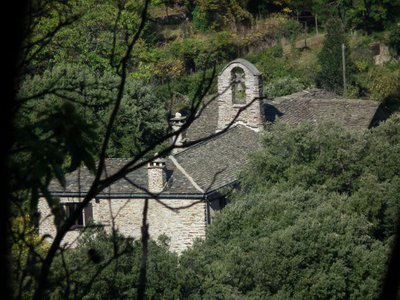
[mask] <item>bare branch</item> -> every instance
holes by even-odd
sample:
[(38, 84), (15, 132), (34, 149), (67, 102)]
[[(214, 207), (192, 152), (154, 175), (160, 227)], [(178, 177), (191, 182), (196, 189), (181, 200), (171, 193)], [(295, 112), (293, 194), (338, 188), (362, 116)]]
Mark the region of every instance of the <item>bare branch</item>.
[(114, 108), (111, 114), (105, 136), (100, 155), (99, 162), (95, 178), (89, 191), (85, 198), (78, 206), (75, 212), (66, 221), (57, 232), (56, 236), (52, 244), (42, 265), (41, 272), (38, 281), (38, 285), (33, 298), (36, 300), (40, 300), (45, 289), (45, 284), (47, 279), (51, 264), (60, 245), (62, 240), (66, 233), (71, 227), (89, 201), (95, 197), (98, 183), (103, 172), (106, 153), (111, 134), (123, 95), (126, 81), (127, 64), (134, 46), (139, 38), (144, 28), (146, 20), (148, 7), (150, 0), (145, 0), (143, 10), (141, 16), (141, 22), (124, 56), (121, 61), (121, 65), (122, 73)]

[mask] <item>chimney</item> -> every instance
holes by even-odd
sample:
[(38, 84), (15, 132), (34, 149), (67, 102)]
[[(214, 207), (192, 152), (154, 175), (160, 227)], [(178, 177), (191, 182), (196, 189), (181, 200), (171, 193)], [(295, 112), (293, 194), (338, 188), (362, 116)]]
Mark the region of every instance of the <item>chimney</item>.
[(166, 183), (166, 164), (165, 159), (161, 158), (157, 158), (150, 162), (149, 162), (147, 167), (148, 171), (148, 190), (152, 193), (159, 193), (163, 190)]
[[(170, 119), (170, 124), (172, 128), (173, 131), (176, 132), (181, 129), (185, 122), (186, 118), (187, 117), (183, 116), (178, 112), (177, 112), (174, 117)], [(179, 136), (173, 136), (172, 141), (175, 142), (175, 146), (182, 146), (184, 141), (182, 132), (181, 132), (177, 135)], [(175, 154), (182, 150), (182, 148), (174, 148), (172, 151), (173, 154)]]

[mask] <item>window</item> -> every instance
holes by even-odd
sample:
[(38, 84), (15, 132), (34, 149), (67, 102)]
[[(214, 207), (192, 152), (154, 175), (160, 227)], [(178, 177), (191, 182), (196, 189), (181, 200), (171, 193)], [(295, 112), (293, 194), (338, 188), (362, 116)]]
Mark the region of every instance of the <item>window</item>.
[[(85, 226), (93, 219), (92, 207), (92, 203), (88, 203), (88, 205), (87, 205), (79, 216), (72, 228), (77, 228)], [(73, 213), (77, 210), (79, 203), (63, 203), (66, 218), (70, 217)]]
[(232, 100), (233, 104), (245, 104), (246, 102), (246, 91), (245, 78), (245, 74), (242, 68), (238, 67), (234, 67), (231, 72), (232, 80)]

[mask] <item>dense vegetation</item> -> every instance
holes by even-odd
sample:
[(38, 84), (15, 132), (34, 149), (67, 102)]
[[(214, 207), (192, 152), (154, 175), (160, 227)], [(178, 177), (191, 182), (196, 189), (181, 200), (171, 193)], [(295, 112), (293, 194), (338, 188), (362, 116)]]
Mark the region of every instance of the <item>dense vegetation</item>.
[[(228, 61), (241, 56), (253, 61), (263, 74), (266, 95), (272, 98), (315, 86), (342, 93), (340, 44), (346, 43), (347, 75), (347, 96), (375, 99), (396, 110), (400, 102), (400, 80), (399, 1), (346, 1), (170, 0), (152, 1), (143, 32), (137, 39), (127, 60), (124, 56), (141, 22), (142, 2), (134, 0), (119, 1), (103, 0), (57, 1), (37, 0), (32, 2), (19, 71), (14, 143), (9, 167), (13, 170), (10, 180), (13, 194), (12, 229), (14, 284), (17, 297), (29, 298), (48, 247), (36, 234), (38, 196), (43, 194), (56, 213), (57, 202), (46, 189), (53, 178), (65, 185), (65, 174), (83, 165), (94, 171), (116, 96), (120, 90), (122, 99), (106, 153), (106, 157), (135, 157), (168, 131), (167, 118), (177, 110), (188, 108), (203, 91), (198, 84)], [(150, 298), (234, 299), (285, 298), (375, 298), (379, 289), (398, 215), (398, 198), (400, 183), (400, 120), (396, 117), (377, 129), (362, 135), (350, 135), (333, 126), (315, 127), (311, 125), (290, 129), (278, 124), (265, 135), (265, 149), (254, 156), (241, 178), (242, 188), (235, 193), (231, 204), (218, 217), (207, 233), (207, 238), (179, 258), (167, 251), (166, 240), (150, 243), (146, 294)], [(85, 234), (78, 249), (59, 251), (51, 270), (47, 288), (53, 298), (136, 298), (141, 244), (99, 231)], [(375, 64), (371, 45), (376, 41), (390, 46), (391, 60), (381, 65)], [(157, 143), (146, 155), (151, 156), (165, 145)]]
[(278, 124), (264, 136), (264, 149), (255, 155), (242, 175), (242, 188), (234, 195), (233, 200), (208, 229), (206, 241), (198, 244), (180, 259), (188, 277), (186, 283), (193, 298), (198, 294), (205, 298), (258, 299), (376, 299), (380, 290), (382, 277), (385, 271), (391, 242), (394, 236), (399, 213), (400, 171), (398, 164), (400, 157), (396, 150), (400, 147), (400, 119), (397, 117), (363, 136), (352, 136), (329, 124), (317, 127), (306, 125), (292, 130)]
[[(217, 217), (208, 230), (206, 240), (199, 241), (179, 258), (167, 250), (168, 239), (162, 238), (156, 243), (152, 242), (149, 251), (147, 297), (158, 299), (340, 299), (376, 299), (380, 289), (399, 215), (400, 173), (400, 117), (396, 116), (379, 127), (363, 135), (351, 135), (330, 124), (320, 126), (306, 125), (296, 128), (290, 128), (278, 123), (264, 137), (264, 148), (253, 156), (249, 164), (242, 173), (241, 188), (234, 193), (233, 200)], [(76, 249), (64, 251), (55, 262), (50, 283), (53, 296), (64, 298), (73, 295), (79, 299), (135, 298), (140, 261), (140, 242), (121, 238), (116, 231), (113, 235), (107, 235), (101, 230), (89, 230), (81, 239), (81, 246)]]

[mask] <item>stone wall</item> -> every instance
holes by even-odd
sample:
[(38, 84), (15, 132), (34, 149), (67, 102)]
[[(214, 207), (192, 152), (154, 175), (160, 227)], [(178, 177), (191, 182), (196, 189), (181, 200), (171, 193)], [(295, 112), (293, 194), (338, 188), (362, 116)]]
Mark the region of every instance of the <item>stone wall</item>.
[[(219, 95), (218, 102), (218, 120), (217, 131), (223, 130), (234, 118), (242, 107), (249, 104), (251, 101), (255, 101), (251, 105), (241, 112), (235, 123), (243, 124), (258, 131), (262, 129), (264, 121), (262, 116), (261, 103), (261, 99), (258, 99), (263, 96), (262, 85), (262, 80), (261, 75), (255, 75), (244, 65), (237, 62), (233, 62), (226, 67), (218, 77), (218, 91)], [(245, 74), (246, 96), (246, 103), (242, 104), (233, 104), (232, 81), (232, 70), (237, 67), (241, 68)]]
[[(170, 250), (179, 253), (191, 246), (196, 238), (205, 238), (207, 204), (198, 200), (190, 200), (168, 199), (162, 201), (167, 205), (175, 208), (194, 204), (193, 206), (177, 211), (173, 211), (165, 207), (153, 199), (149, 199), (148, 220), (150, 237), (156, 241), (159, 235), (166, 234), (170, 239)], [(140, 239), (140, 231), (142, 223), (142, 216), (144, 203), (144, 199), (100, 199), (97, 201), (91, 200), (92, 204), (93, 218), (96, 223), (104, 225), (105, 229), (110, 232), (113, 225), (121, 233), (126, 236)], [(39, 231), (41, 235), (49, 234), (53, 238), (56, 232), (52, 215), (46, 201), (42, 198), (39, 202), (39, 210), (41, 214), (41, 220)], [(69, 231), (64, 239), (64, 244), (75, 245), (77, 239), (82, 232), (82, 227)], [(79, 202), (78, 198), (62, 198), (60, 202)]]

